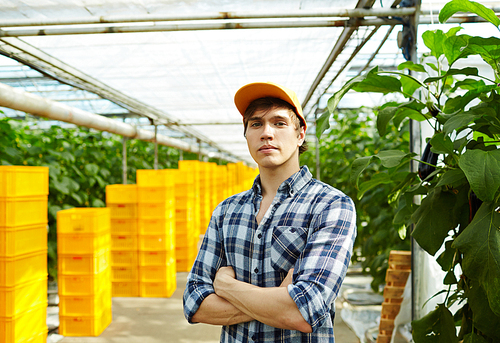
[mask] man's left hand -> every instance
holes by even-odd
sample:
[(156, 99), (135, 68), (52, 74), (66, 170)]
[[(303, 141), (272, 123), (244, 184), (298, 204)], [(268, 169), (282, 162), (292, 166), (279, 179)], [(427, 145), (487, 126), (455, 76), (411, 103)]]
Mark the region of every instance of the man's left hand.
[(216, 294), (220, 296), (221, 291), (227, 286), (230, 282), (235, 280), (235, 273), (232, 267), (228, 266), (224, 267), (221, 267), (217, 272), (213, 283), (214, 289)]

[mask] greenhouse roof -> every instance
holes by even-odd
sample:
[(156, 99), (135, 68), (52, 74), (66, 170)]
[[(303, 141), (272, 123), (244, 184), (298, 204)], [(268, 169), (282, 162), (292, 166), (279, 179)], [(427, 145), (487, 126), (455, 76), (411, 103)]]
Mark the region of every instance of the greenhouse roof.
[[(413, 7), (405, 8), (404, 4), (412, 2), (331, 0), (182, 0), (0, 0), (0, 54), (0, 82), (86, 111), (152, 129), (152, 123), (157, 123), (162, 134), (202, 146), (220, 157), (254, 164), (247, 150), (240, 116), (233, 103), (233, 94), (244, 84), (257, 81), (274, 81), (295, 90), (303, 105), (308, 121), (313, 122), (317, 108), (324, 108), (328, 97), (348, 79), (375, 65), (392, 70), (405, 59), (397, 43), (398, 33)], [(422, 2), (421, 25), (433, 25), (444, 2)], [(345, 108), (375, 105), (379, 99), (366, 95), (361, 103), (358, 98), (347, 96), (340, 105)], [(480, 1), (490, 8), (498, 8), (498, 1)], [(20, 116), (24, 114), (5, 109), (6, 116)], [(356, 11), (364, 8), (372, 8), (371, 12)]]

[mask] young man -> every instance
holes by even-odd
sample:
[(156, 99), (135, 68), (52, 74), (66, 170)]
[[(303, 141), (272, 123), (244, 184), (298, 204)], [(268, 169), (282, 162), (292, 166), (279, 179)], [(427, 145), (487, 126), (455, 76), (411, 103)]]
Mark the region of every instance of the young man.
[(351, 199), (338, 190), (314, 179), (306, 166), (299, 167), (299, 152), (303, 145), (307, 126), (299, 101), (293, 91), (273, 83), (252, 83), (240, 88), (235, 96), (235, 105), (243, 116), (245, 135), (250, 153), (258, 165), (260, 173), (250, 190), (230, 197), (217, 206), (213, 214), (197, 258), (189, 275), (184, 295), (184, 313), (189, 322), (222, 325), (221, 342), (334, 342), (333, 327), (334, 304), (349, 263), (356, 234), (354, 205)]

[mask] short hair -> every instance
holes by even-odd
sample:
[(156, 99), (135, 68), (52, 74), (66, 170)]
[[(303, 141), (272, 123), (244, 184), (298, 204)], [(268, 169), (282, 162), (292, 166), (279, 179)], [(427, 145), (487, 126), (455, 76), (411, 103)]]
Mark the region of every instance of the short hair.
[[(305, 124), (297, 114), (294, 106), (287, 102), (281, 99), (272, 97), (263, 97), (255, 100), (251, 102), (245, 111), (243, 116), (244, 128), (244, 135), (246, 136), (247, 127), (249, 118), (251, 118), (255, 112), (260, 111), (268, 112), (273, 109), (284, 109), (288, 110), (291, 119), (297, 131), (299, 131), (301, 127), (305, 126)], [(307, 142), (304, 140), (303, 144), (299, 148), (299, 155), (308, 150)]]

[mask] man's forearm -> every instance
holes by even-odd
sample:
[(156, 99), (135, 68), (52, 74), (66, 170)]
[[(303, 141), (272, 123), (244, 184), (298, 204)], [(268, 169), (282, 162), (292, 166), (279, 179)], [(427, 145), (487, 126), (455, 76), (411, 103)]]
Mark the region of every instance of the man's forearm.
[(228, 301), (238, 309), (250, 317), (270, 326), (290, 330), (298, 330), (302, 332), (312, 332), (312, 328), (303, 318), (295, 303), (289, 295), (286, 287), (277, 287), (263, 288), (233, 279), (229, 278), (223, 278), (224, 280), (219, 279), (216, 289), (216, 294)]
[(210, 294), (201, 304), (194, 316), (192, 317), (192, 321), (196, 323), (202, 323), (216, 325), (231, 325), (251, 321), (253, 318), (242, 312), (229, 302), (215, 294)]

